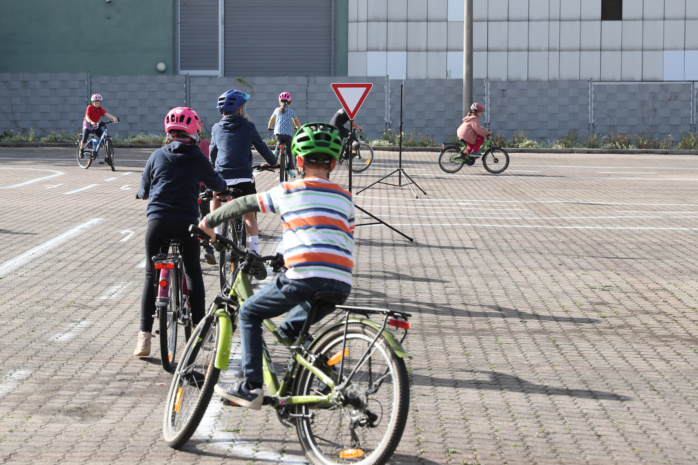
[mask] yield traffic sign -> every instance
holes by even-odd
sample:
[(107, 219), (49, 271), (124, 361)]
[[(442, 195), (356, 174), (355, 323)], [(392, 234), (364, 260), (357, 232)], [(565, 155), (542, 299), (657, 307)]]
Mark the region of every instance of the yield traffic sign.
[(347, 113), (349, 117), (352, 121), (365, 99), (373, 85), (372, 83), (332, 83), (331, 85), (340, 102)]

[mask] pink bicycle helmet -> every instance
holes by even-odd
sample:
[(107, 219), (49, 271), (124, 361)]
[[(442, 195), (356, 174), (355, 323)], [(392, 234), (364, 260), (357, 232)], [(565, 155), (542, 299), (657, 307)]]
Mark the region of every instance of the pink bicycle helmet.
[(480, 104), (476, 102), (471, 105), (470, 110), (474, 112), (480, 112), (484, 111), (484, 107)]
[(284, 100), (291, 104), (292, 100), (292, 97), (290, 93), (288, 92), (281, 92), (283, 93), (279, 94), (279, 99), (280, 101), (284, 101)]
[(170, 133), (172, 131), (181, 131), (198, 141), (201, 130), (201, 121), (198, 114), (193, 109), (186, 107), (176, 107), (169, 111), (165, 118), (164, 123), (166, 133)]
[(96, 93), (91, 96), (91, 100), (92, 102), (96, 101), (100, 101), (100, 103), (103, 99), (101, 95), (102, 94)]

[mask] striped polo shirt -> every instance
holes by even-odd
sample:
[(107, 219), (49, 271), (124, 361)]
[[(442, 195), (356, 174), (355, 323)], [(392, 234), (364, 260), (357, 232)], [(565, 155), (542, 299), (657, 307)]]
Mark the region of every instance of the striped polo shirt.
[(283, 226), (284, 259), (287, 270), (286, 274), (290, 279), (325, 278), (346, 282), (351, 285), (352, 279), (355, 218), (355, 210), (351, 193), (325, 178), (315, 177), (284, 183), (270, 190), (256, 194), (261, 212), (280, 214)]

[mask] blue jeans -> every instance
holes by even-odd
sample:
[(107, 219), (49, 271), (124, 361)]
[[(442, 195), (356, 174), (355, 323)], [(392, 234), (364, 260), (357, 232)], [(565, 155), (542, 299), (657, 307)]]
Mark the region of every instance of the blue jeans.
[[(351, 285), (336, 280), (321, 278), (313, 278), (298, 280), (288, 279), (284, 273), (280, 275), (256, 294), (243, 303), (239, 315), (239, 325), (241, 338), (242, 360), (242, 371), (247, 382), (263, 383), (263, 373), (262, 350), (263, 345), (262, 326), (263, 320), (275, 317), (290, 311), (284, 320), (280, 327), (288, 336), (294, 339), (298, 336), (308, 315), (310, 308), (308, 301), (315, 293), (322, 290), (331, 291), (348, 296), (351, 290)], [(331, 312), (331, 308), (317, 311), (314, 322), (318, 321)]]

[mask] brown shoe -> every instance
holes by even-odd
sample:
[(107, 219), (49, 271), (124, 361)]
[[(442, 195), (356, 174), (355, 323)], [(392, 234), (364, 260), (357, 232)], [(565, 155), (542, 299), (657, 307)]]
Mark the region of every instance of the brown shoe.
[(138, 336), (138, 340), (136, 348), (133, 355), (137, 357), (144, 357), (150, 355), (151, 347), (151, 340), (152, 336), (150, 332), (139, 331)]

